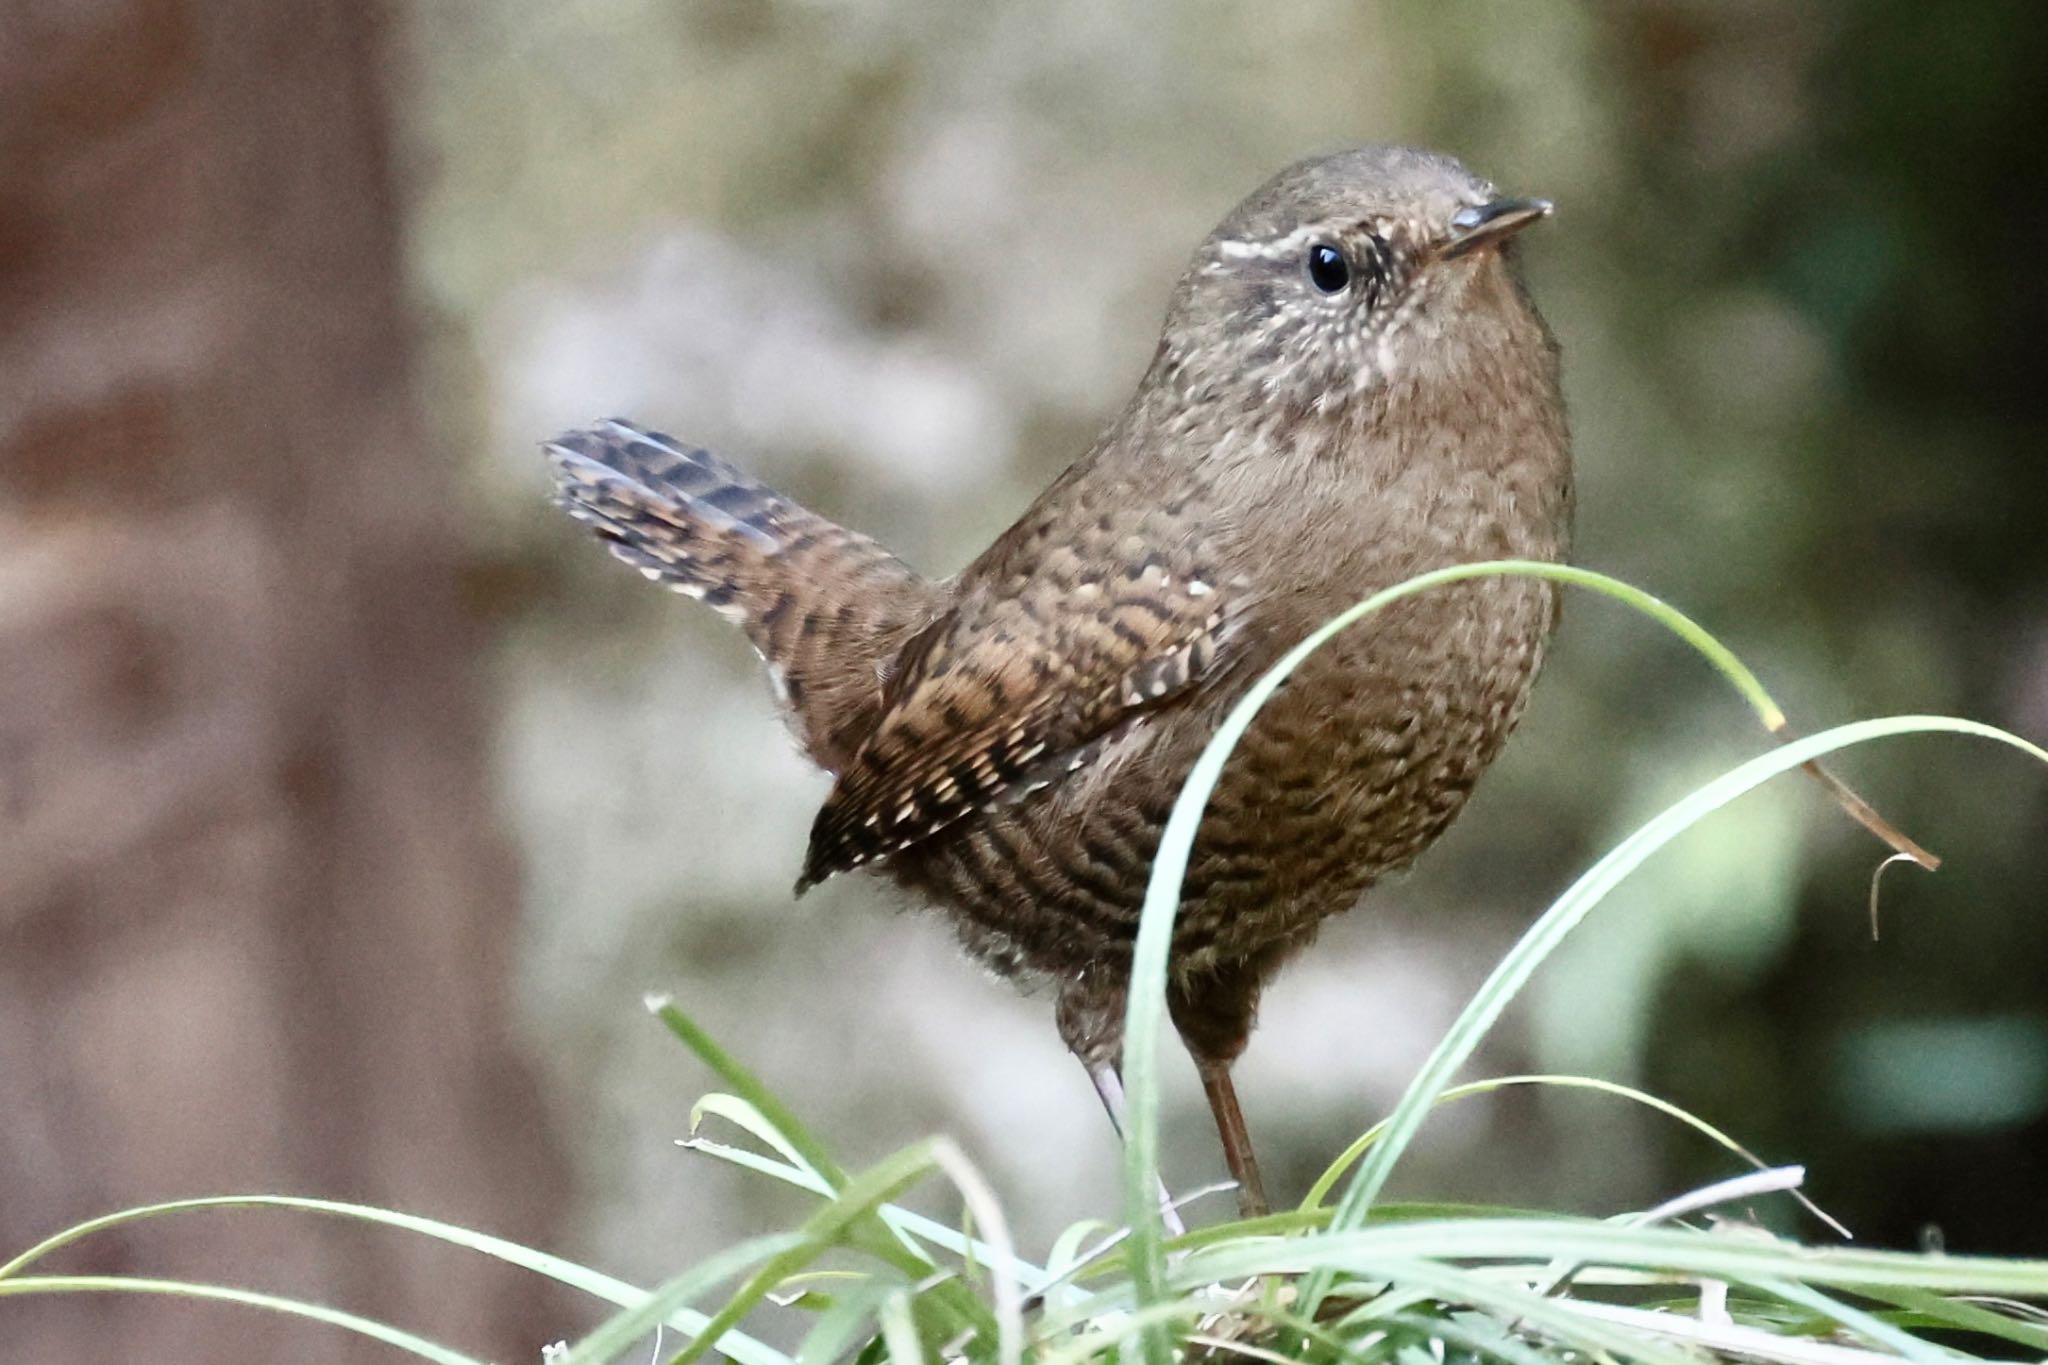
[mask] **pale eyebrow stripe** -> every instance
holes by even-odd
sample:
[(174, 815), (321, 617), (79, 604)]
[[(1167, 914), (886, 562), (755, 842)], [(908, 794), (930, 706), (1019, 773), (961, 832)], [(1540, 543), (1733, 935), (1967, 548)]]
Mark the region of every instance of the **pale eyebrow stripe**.
[(1342, 228), (1356, 225), (1347, 220), (1329, 220), (1305, 225), (1280, 238), (1259, 240), (1237, 239), (1221, 239), (1214, 244), (1217, 254), (1227, 259), (1252, 259), (1256, 258), (1283, 259), (1297, 253), (1315, 241), (1337, 236)]

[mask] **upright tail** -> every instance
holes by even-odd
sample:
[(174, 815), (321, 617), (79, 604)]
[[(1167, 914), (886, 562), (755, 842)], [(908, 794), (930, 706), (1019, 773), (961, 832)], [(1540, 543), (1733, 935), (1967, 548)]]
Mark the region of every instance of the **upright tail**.
[(886, 666), (909, 637), (936, 613), (943, 592), (877, 543), (803, 508), (704, 450), (615, 419), (546, 443), (558, 505), (595, 530), (615, 555), (657, 582), (713, 607), (741, 627), (768, 664), (797, 735), (814, 761), (835, 774), (849, 761), (878, 715)]

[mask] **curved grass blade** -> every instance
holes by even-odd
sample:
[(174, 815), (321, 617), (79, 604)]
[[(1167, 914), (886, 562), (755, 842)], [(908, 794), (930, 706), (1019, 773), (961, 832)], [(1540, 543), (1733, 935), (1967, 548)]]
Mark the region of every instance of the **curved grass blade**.
[[(1538, 561), (1492, 561), (1434, 570), (1378, 592), (1318, 628), (1262, 675), (1234, 706), (1191, 769), (1172, 810), (1153, 863), (1133, 952), (1125, 1033), (1124, 1066), (1129, 1113), (1124, 1156), (1124, 1193), (1131, 1234), (1130, 1256), (1140, 1302), (1152, 1302), (1163, 1289), (1162, 1237), (1152, 1193), (1158, 1177), (1157, 1049), (1163, 1014), (1164, 983), (1181, 886), (1201, 818), (1227, 759), (1257, 713), (1300, 663), (1350, 625), (1402, 598), (1452, 582), (1505, 574), (1536, 577), (1592, 589), (1621, 601), (1663, 624), (1704, 656), (1737, 689), (1772, 733), (1785, 731), (1787, 719), (1752, 672), (1723, 645), (1683, 613), (1642, 590), (1592, 571)], [(1168, 1344), (1162, 1331), (1146, 1335), (1143, 1348), (1149, 1365), (1167, 1365)]]
[[(1601, 1354), (1658, 1365), (1698, 1365), (1683, 1350), (1671, 1349), (1573, 1313), (1563, 1301), (1545, 1298), (1521, 1286), (1504, 1283), (1431, 1257), (1383, 1254), (1348, 1257), (1346, 1267), (1365, 1279), (1385, 1283), (1404, 1296), (1420, 1293), (1436, 1301), (1469, 1305), (1501, 1322), (1515, 1322), (1534, 1328), (1562, 1344), (1597, 1358)], [(1239, 1277), (1230, 1271), (1211, 1276), (1210, 1267), (1246, 1258), (1215, 1254), (1193, 1259), (1172, 1271), (1171, 1282), (1179, 1287)], [(1368, 1304), (1364, 1316), (1369, 1318), (1377, 1304)]]
[(887, 1346), (892, 1365), (924, 1365), (925, 1355), (914, 1321), (911, 1295), (907, 1290), (899, 1288), (885, 1297), (878, 1309), (877, 1316), (882, 1336)]
[(869, 1278), (862, 1283), (841, 1293), (831, 1307), (821, 1314), (798, 1348), (794, 1365), (829, 1365), (838, 1360), (856, 1343), (872, 1336), (868, 1324), (877, 1323), (875, 1331), (879, 1330), (877, 1314), (882, 1301), (897, 1290), (895, 1286)]
[(812, 1194), (830, 1198), (833, 1192), (816, 1173), (796, 1167), (749, 1149), (698, 1136), (674, 1140), (675, 1144), (684, 1150), (709, 1157), (776, 1180)]
[[(1352, 1342), (1326, 1324), (1311, 1321), (1277, 1304), (1268, 1296), (1258, 1305), (1258, 1317), (1267, 1323), (1293, 1335), (1296, 1340), (1319, 1346), (1335, 1360), (1355, 1365), (1374, 1365)], [(1525, 1359), (1510, 1349), (1495, 1352), (1510, 1365), (1556, 1365), (1529, 1353)], [(1480, 1359), (1486, 1359), (1485, 1353), (1480, 1353)]]
[[(1426, 1339), (1433, 1338), (1462, 1348), (1478, 1360), (1499, 1359), (1510, 1365), (1556, 1365), (1554, 1358), (1543, 1354), (1507, 1333), (1489, 1334), (1471, 1330), (1452, 1318), (1405, 1312), (1391, 1315), (1384, 1322), (1385, 1326), (1402, 1329)], [(1288, 1325), (1289, 1330), (1299, 1331), (1297, 1319)]]
[(1566, 1258), (1589, 1265), (1633, 1268), (1668, 1278), (1717, 1279), (1753, 1285), (1771, 1279), (1860, 1291), (1866, 1286), (1892, 1286), (1958, 1294), (2002, 1294), (2021, 1298), (2048, 1297), (2048, 1259), (1993, 1258), (1806, 1246), (1661, 1227), (1626, 1227), (1596, 1219), (1532, 1218), (1376, 1223), (1363, 1229), (1325, 1232), (1292, 1239), (1236, 1244), (1189, 1255), (1169, 1276), (1174, 1285), (1277, 1274), (1307, 1274), (1322, 1266), (1361, 1276), (1392, 1259), (1480, 1260), (1531, 1264), (1503, 1271), (1527, 1280), (1553, 1259)]
[(2026, 1347), (2048, 1359), (2048, 1328), (1975, 1303), (1905, 1287), (1867, 1285), (1859, 1287), (1858, 1292), (1914, 1314), (1924, 1323), (1955, 1331), (1975, 1333), (2000, 1338)]
[[(297, 1196), (246, 1195), (202, 1197), (142, 1206), (103, 1215), (61, 1230), (0, 1266), (0, 1288), (27, 1266), (60, 1249), (102, 1231), (158, 1217), (210, 1209), (282, 1209), (344, 1218), (391, 1227), (470, 1249), (500, 1261), (546, 1277), (621, 1308), (636, 1308), (646, 1301), (647, 1291), (577, 1263), (498, 1237), (429, 1218), (362, 1205)], [(788, 1365), (787, 1357), (744, 1333), (732, 1332), (716, 1343), (720, 1351), (742, 1365)], [(691, 1337), (699, 1336), (709, 1319), (684, 1308), (665, 1319), (663, 1325)]]
[[(831, 1247), (843, 1245), (867, 1251), (914, 1278), (929, 1274), (930, 1263), (905, 1255), (892, 1237), (877, 1241), (860, 1236), (863, 1222), (873, 1224), (876, 1207), (944, 1166), (935, 1149), (947, 1144), (941, 1139), (927, 1139), (902, 1150), (849, 1180), (838, 1196), (806, 1220), (781, 1249), (765, 1260), (725, 1305), (712, 1316), (704, 1331), (672, 1358), (672, 1365), (689, 1365), (709, 1349), (713, 1341), (742, 1320), (787, 1277), (799, 1271)], [(1001, 1338), (1000, 1327), (988, 1308), (955, 1280), (943, 1280), (915, 1299), (912, 1307), (944, 1316), (949, 1332), (966, 1330), (993, 1344)], [(562, 1365), (594, 1365), (605, 1356), (572, 1354)], [(657, 1291), (641, 1313), (642, 1317), (668, 1303), (663, 1291)], [(623, 1340), (632, 1341), (652, 1323), (651, 1317)], [(634, 1315), (622, 1314), (614, 1323)]]
[[(1647, 1360), (1657, 1365), (1698, 1365), (1681, 1352), (1665, 1350), (1600, 1323), (1589, 1323), (1572, 1313), (1567, 1301), (1543, 1299), (1526, 1288), (1415, 1253), (1399, 1254), (1378, 1250), (1347, 1255), (1344, 1267), (1375, 1283), (1376, 1296), (1346, 1320), (1360, 1325), (1385, 1314), (1391, 1321), (1420, 1302), (1435, 1300), (1468, 1304), (1502, 1322), (1519, 1321), (1598, 1359), (1604, 1353), (1620, 1359)], [(1250, 1244), (1240, 1243), (1177, 1261), (1169, 1273), (1169, 1288), (1185, 1297), (1166, 1296), (1149, 1306), (1136, 1307), (1134, 1288), (1128, 1283), (1098, 1293), (1084, 1322), (1105, 1323), (1066, 1347), (1041, 1356), (1042, 1365), (1074, 1365), (1107, 1355), (1134, 1337), (1207, 1316), (1227, 1305), (1203, 1299), (1203, 1292), (1222, 1282), (1252, 1281), (1271, 1274), (1296, 1274), (1317, 1261), (1303, 1253), (1317, 1238)], [(1286, 1326), (1309, 1319), (1248, 1304), (1241, 1311)], [(1059, 1329), (1050, 1321), (1041, 1327), (1042, 1340)], [(1342, 1340), (1340, 1327), (1322, 1330)]]
[[(1035, 1293), (1044, 1292), (1053, 1278), (1042, 1268), (1001, 1247), (894, 1204), (882, 1204), (875, 1212), (911, 1251), (928, 1260), (925, 1243), (1015, 1277), (1024, 1288)], [(832, 1192), (816, 1174), (748, 1150), (699, 1137), (677, 1140), (682, 1148), (761, 1174), (810, 1193), (830, 1198)]]
[[(989, 1262), (996, 1329), (997, 1365), (1020, 1365), (1024, 1335), (1022, 1286), (1012, 1268), (1018, 1260), (1004, 1214), (991, 1186), (955, 1143), (942, 1140), (933, 1144), (932, 1153), (940, 1168), (957, 1188), (975, 1225), (982, 1229), (995, 1252)], [(963, 1230), (961, 1240), (971, 1246), (976, 1242)]]
[(836, 1191), (845, 1187), (847, 1176), (822, 1145), (758, 1077), (724, 1050), (666, 995), (651, 994), (644, 1000), (647, 1008), (739, 1097), (745, 1100), (806, 1164), (818, 1173)]
[(1775, 1365), (1889, 1365), (1896, 1357), (1865, 1349), (1785, 1335), (1774, 1330), (1733, 1321), (1715, 1322), (1680, 1314), (1614, 1304), (1575, 1302), (1571, 1308), (1585, 1317), (1611, 1322), (1633, 1333), (1662, 1338), (1713, 1353), (1709, 1358), (1726, 1357)]
[[(815, 1172), (836, 1193), (845, 1191), (847, 1174), (785, 1104), (751, 1071), (730, 1054), (666, 995), (650, 994), (644, 1001), (647, 1008), (729, 1086), (738, 1100), (752, 1109), (752, 1117), (776, 1136), (769, 1141), (779, 1150), (792, 1153), (795, 1161)], [(888, 1220), (877, 1217), (852, 1231), (854, 1243), (913, 1275), (936, 1267), (918, 1242)], [(975, 1301), (964, 1290), (954, 1289), (943, 1294), (958, 1310)], [(916, 1260), (918, 1267), (906, 1266), (904, 1255)], [(753, 1166), (770, 1174), (766, 1167)]]
[(1174, 1324), (1197, 1321), (1208, 1309), (1190, 1299), (1168, 1298), (1131, 1311), (1125, 1303), (1104, 1306), (1109, 1310), (1093, 1316), (1100, 1326), (1054, 1348), (1041, 1351), (1037, 1365), (1081, 1365), (1094, 1360), (1115, 1361), (1122, 1357), (1124, 1346), (1134, 1337), (1142, 1340), (1148, 1333), (1163, 1332)]
[[(1683, 1123), (1759, 1171), (1770, 1169), (1767, 1162), (1722, 1130), (1673, 1103), (1625, 1084), (1593, 1077), (1554, 1073), (1506, 1075), (1459, 1084), (1443, 1090), (1435, 1103), (1442, 1104), (1514, 1086), (1540, 1086), (1567, 1089), (1583, 1089), (1613, 1096), (1651, 1109)], [(1386, 1131), (1388, 1121), (1383, 1119), (1369, 1128), (1325, 1169), (1298, 1207), (1305, 1213), (1320, 1207), (1343, 1176)], [(1800, 1191), (1796, 1189), (1786, 1192), (1824, 1224), (1846, 1240), (1854, 1239), (1848, 1229)]]
[[(1736, 687), (1770, 730), (1783, 727), (1786, 717), (1753, 674), (1734, 655), (1688, 617), (1636, 588), (1588, 571), (1532, 561), (1497, 561), (1448, 568), (1414, 578), (1372, 595), (1318, 628), (1263, 674), (1231, 710), (1190, 771), (1173, 808), (1155, 856), (1133, 952), (1124, 1046), (1125, 1085), (1129, 1109), (1125, 1148), (1124, 1181), (1127, 1218), (1132, 1230), (1132, 1258), (1141, 1300), (1158, 1293), (1162, 1266), (1161, 1237), (1151, 1192), (1157, 1180), (1157, 1049), (1163, 1011), (1164, 979), (1181, 888), (1200, 821), (1226, 761), (1258, 712), (1301, 663), (1346, 628), (1399, 599), (1448, 583), (1510, 572), (1584, 584), (1613, 595), (1660, 621), (1705, 655)], [(1149, 1341), (1146, 1352), (1153, 1365), (1164, 1365), (1162, 1343)]]
[(485, 1365), (482, 1361), (393, 1326), (338, 1309), (246, 1289), (184, 1281), (116, 1276), (33, 1276), (0, 1281), (0, 1296), (69, 1293), (129, 1293), (223, 1302), (308, 1319), (390, 1345), (438, 1365)]
[(1955, 1354), (1916, 1338), (1912, 1334), (1869, 1313), (1805, 1285), (1774, 1278), (1759, 1278), (1749, 1282), (1753, 1287), (1781, 1300), (1810, 1310), (1916, 1365), (1953, 1365)]
[[(604, 1365), (662, 1325), (670, 1314), (729, 1279), (763, 1262), (774, 1263), (805, 1245), (803, 1232), (786, 1232), (752, 1238), (721, 1251), (656, 1287), (641, 1304), (608, 1318), (561, 1357), (557, 1365)], [(712, 1320), (709, 1337), (700, 1334), (685, 1348), (684, 1355), (698, 1354), (726, 1335), (738, 1320), (722, 1321), (723, 1314)]]
[(740, 1096), (716, 1092), (702, 1095), (692, 1108), (690, 1116), (690, 1135), (696, 1137), (705, 1117), (711, 1115), (721, 1118), (746, 1132), (781, 1155), (791, 1168), (813, 1179), (815, 1188), (830, 1193), (831, 1185), (782, 1130), (772, 1123), (756, 1104)]
[(1104, 1243), (1111, 1237), (1121, 1235), (1121, 1230), (1101, 1219), (1083, 1219), (1070, 1225), (1059, 1234), (1048, 1253), (1045, 1268), (1049, 1279), (1064, 1278), (1100, 1254), (1100, 1249), (1084, 1251), (1091, 1243)]
[[(1722, 1180), (1672, 1197), (1646, 1210), (1632, 1212), (1607, 1220), (1621, 1226), (1645, 1226), (1672, 1221), (1722, 1204), (1748, 1200), (1766, 1194), (1795, 1192), (1805, 1177), (1804, 1167), (1796, 1166), (1770, 1168)], [(1562, 1291), (1584, 1267), (1565, 1260), (1554, 1261), (1535, 1289), (1547, 1296)]]
[[(1995, 727), (1947, 717), (1907, 716), (1851, 723), (1793, 742), (1749, 760), (1703, 786), (1652, 819), (1599, 860), (1552, 905), (1503, 958), (1418, 1073), (1387, 1122), (1386, 1135), (1365, 1157), (1333, 1216), (1332, 1229), (1357, 1228), (1453, 1073), (1464, 1064), (1535, 969), (1608, 892), (1648, 857), (1704, 817), (1775, 776), (1812, 759), (1858, 743), (1904, 734), (1945, 732), (1976, 736), (2011, 745), (2048, 764), (2048, 751)], [(1305, 1293), (1312, 1306), (1327, 1287), (1327, 1276), (1317, 1275)]]

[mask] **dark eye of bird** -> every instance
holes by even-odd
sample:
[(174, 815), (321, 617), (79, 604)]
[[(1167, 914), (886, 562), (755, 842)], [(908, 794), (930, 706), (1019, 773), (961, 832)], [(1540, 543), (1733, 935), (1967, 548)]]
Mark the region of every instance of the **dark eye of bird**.
[(1308, 249), (1307, 266), (1310, 279), (1314, 286), (1323, 293), (1334, 294), (1343, 291), (1350, 283), (1351, 273), (1348, 263), (1340, 250), (1329, 243), (1316, 243)]

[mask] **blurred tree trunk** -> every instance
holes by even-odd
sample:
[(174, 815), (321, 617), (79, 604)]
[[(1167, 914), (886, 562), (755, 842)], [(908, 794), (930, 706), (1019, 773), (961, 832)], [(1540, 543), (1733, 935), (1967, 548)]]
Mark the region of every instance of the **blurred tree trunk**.
[[(461, 514), (450, 462), (429, 449), (411, 392), (395, 184), (381, 78), (391, 65), (377, 5), (249, 0), (73, 5), (0, 0), (0, 1259), (81, 1216), (174, 1196), (260, 1189), (358, 1199), (446, 1217), (544, 1243), (565, 1205), (564, 1175), (508, 1018), (517, 886), (490, 812), (472, 629), (456, 596)], [(211, 1277), (315, 1296), (502, 1360), (535, 1360), (556, 1300), (485, 1259), (326, 1219), (255, 1211), (190, 1215), (95, 1239), (45, 1269)], [(390, 1352), (324, 1328), (228, 1307), (136, 1297), (0, 1301), (0, 1353), (10, 1361), (386, 1361)]]

